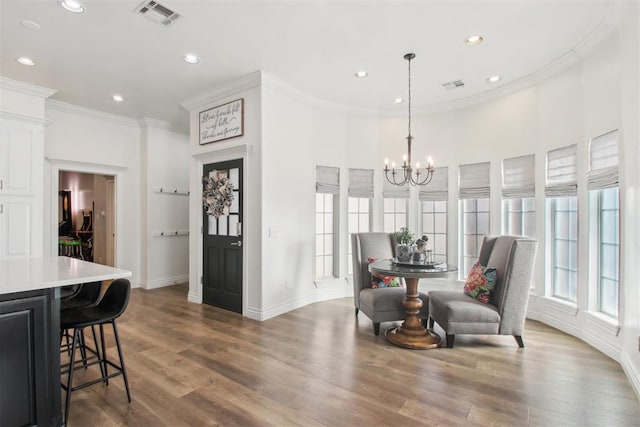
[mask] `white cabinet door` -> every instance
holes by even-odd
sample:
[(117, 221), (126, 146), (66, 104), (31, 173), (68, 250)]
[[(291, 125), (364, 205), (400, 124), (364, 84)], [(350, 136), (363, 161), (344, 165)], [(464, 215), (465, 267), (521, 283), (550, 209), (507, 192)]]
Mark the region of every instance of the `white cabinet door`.
[(32, 252), (32, 235), (31, 237), (33, 214), (32, 201), (28, 199), (20, 199), (8, 200), (0, 201), (0, 258), (8, 258), (29, 257), (34, 255)]
[(34, 172), (35, 160), (39, 154), (39, 145), (41, 144), (43, 132), (41, 127), (13, 122), (3, 121), (1, 125), (0, 146), (0, 195), (34, 195)]

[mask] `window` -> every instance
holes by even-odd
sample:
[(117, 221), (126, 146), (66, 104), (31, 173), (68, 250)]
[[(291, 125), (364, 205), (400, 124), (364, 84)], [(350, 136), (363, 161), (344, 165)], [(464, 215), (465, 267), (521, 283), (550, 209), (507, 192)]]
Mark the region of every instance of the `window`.
[(459, 244), (459, 278), (465, 278), (472, 266), (477, 261), (483, 237), (489, 233), (489, 207), (490, 185), (490, 162), (463, 165), (459, 166), (459, 211), (460, 215), (459, 234), (461, 240)]
[(385, 232), (398, 232), (402, 227), (406, 227), (407, 221), (407, 199), (391, 198), (384, 198), (383, 219), (383, 228)]
[(462, 239), (461, 268), (461, 278), (466, 278), (472, 266), (478, 260), (479, 252), (482, 242), (484, 236), (489, 234), (489, 198), (483, 198), (481, 199), (466, 199), (460, 201), (461, 233)]
[(597, 231), (597, 242), (593, 242), (594, 247), (589, 249), (597, 253), (597, 274), (598, 302), (597, 307), (599, 311), (614, 318), (618, 318), (619, 284), (619, 264), (620, 248), (619, 225), (619, 192), (617, 187), (605, 189), (590, 191), (590, 203), (593, 204), (596, 212), (595, 218)]
[(421, 201), (422, 221), (422, 235), (427, 235), (429, 238), (428, 248), (433, 251), (434, 262), (447, 262), (447, 201)]
[(407, 226), (407, 206), (410, 193), (409, 185), (396, 186), (388, 182), (385, 177), (383, 192), (383, 197), (384, 201), (383, 206), (383, 230), (386, 232), (396, 232), (400, 230), (400, 228)]
[(337, 239), (333, 239), (337, 234), (336, 230), (337, 226), (336, 215), (338, 211), (337, 206), (337, 197), (339, 193), (339, 168), (322, 166), (317, 166), (316, 169), (317, 180), (316, 185), (316, 206), (315, 213), (316, 217), (315, 236), (316, 245), (315, 256), (315, 277), (319, 279), (336, 277), (338, 273), (335, 260)]
[(522, 235), (535, 237), (535, 198), (530, 197), (526, 198), (520, 198), (503, 200), (503, 233), (508, 234)]
[(546, 294), (573, 303), (577, 302), (578, 218), (577, 189), (577, 145), (573, 145), (547, 151), (546, 166), (546, 180), (545, 191), (547, 214), (545, 219), (547, 234), (545, 252), (548, 268), (546, 272)]
[(435, 262), (447, 262), (447, 214), (448, 192), (448, 167), (435, 168), (431, 182), (427, 185), (421, 188), (419, 195), (421, 210), (421, 227), (422, 231), (421, 235), (427, 235), (429, 238), (428, 249), (432, 250)]
[(577, 197), (571, 197), (547, 198), (548, 207), (551, 218), (550, 225), (552, 262), (551, 266), (552, 296), (558, 298), (573, 302), (577, 302), (577, 270), (578, 232), (578, 220)]
[(334, 195), (316, 193), (316, 274), (316, 278), (323, 278), (334, 277), (334, 231), (333, 227), (334, 209)]
[(371, 169), (349, 169), (348, 206), (348, 234), (347, 239), (348, 251), (348, 256), (347, 263), (349, 276), (353, 273), (351, 233), (367, 232), (370, 231), (371, 215), (370, 217), (371, 205), (371, 201), (374, 195), (374, 171)]
[[(348, 230), (349, 234), (354, 233), (365, 232), (370, 231), (370, 211), (371, 199), (363, 198), (349, 197), (348, 202)], [(352, 247), (350, 235), (349, 235), (348, 242), (348, 273), (349, 275), (353, 274), (352, 251)]]
[(589, 147), (590, 167), (588, 173), (589, 202), (590, 206), (589, 224), (590, 230), (589, 252), (590, 264), (597, 266), (596, 271), (591, 271), (589, 281), (591, 290), (595, 286), (597, 303), (590, 302), (591, 307), (596, 307), (599, 312), (617, 319), (618, 315), (619, 295), (620, 225), (619, 221), (620, 209), (618, 181), (618, 131), (614, 130), (591, 140)]
[(505, 159), (502, 164), (503, 230), (504, 234), (511, 234), (524, 235), (535, 237), (535, 155), (528, 155), (513, 158)]

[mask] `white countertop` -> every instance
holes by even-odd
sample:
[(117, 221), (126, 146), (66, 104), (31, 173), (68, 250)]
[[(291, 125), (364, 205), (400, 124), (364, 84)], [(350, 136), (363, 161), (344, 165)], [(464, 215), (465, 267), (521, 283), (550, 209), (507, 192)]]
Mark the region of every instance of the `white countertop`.
[(56, 257), (13, 259), (6, 259), (0, 260), (0, 295), (18, 292), (52, 288), (68, 285), (128, 277), (132, 275), (130, 271), (67, 257), (62, 256)]

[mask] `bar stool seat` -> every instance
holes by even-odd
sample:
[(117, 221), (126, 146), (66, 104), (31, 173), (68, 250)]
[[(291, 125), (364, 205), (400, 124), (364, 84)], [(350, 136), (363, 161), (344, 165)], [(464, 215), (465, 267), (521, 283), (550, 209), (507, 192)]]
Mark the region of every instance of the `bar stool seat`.
[(82, 241), (72, 238), (64, 237), (59, 239), (59, 255), (71, 257), (75, 258), (84, 259), (82, 252)]
[[(126, 279), (118, 279), (113, 281), (98, 304), (92, 307), (61, 310), (61, 331), (73, 330), (73, 335), (70, 353), (70, 362), (62, 366), (62, 375), (67, 374), (67, 383), (62, 383), (62, 387), (66, 392), (66, 396), (64, 420), (66, 425), (68, 418), (72, 391), (87, 387), (101, 382), (108, 386), (109, 379), (121, 375), (123, 379), (128, 401), (131, 402), (127, 373), (123, 356), (116, 324), (116, 319), (123, 314), (128, 304), (130, 292), (130, 282)], [(76, 350), (83, 350), (84, 342), (81, 331), (86, 327), (92, 327), (99, 326), (101, 348), (97, 348), (93, 352), (96, 360), (88, 364), (84, 354), (81, 361), (76, 361), (75, 356)], [(101, 377), (97, 379), (73, 386), (74, 371), (95, 364), (100, 365)], [(104, 333), (104, 324), (112, 324), (119, 360), (119, 365), (107, 358)], [(112, 374), (108, 372), (109, 367), (116, 369)], [(79, 363), (83, 364), (79, 366), (75, 366)]]

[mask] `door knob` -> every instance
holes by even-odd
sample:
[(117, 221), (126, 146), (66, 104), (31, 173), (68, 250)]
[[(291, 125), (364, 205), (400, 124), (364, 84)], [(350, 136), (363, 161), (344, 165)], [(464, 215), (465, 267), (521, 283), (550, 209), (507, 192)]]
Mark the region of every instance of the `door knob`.
[(233, 242), (229, 244), (232, 246), (236, 246), (241, 247), (242, 245), (242, 241), (240, 241), (233, 243)]

